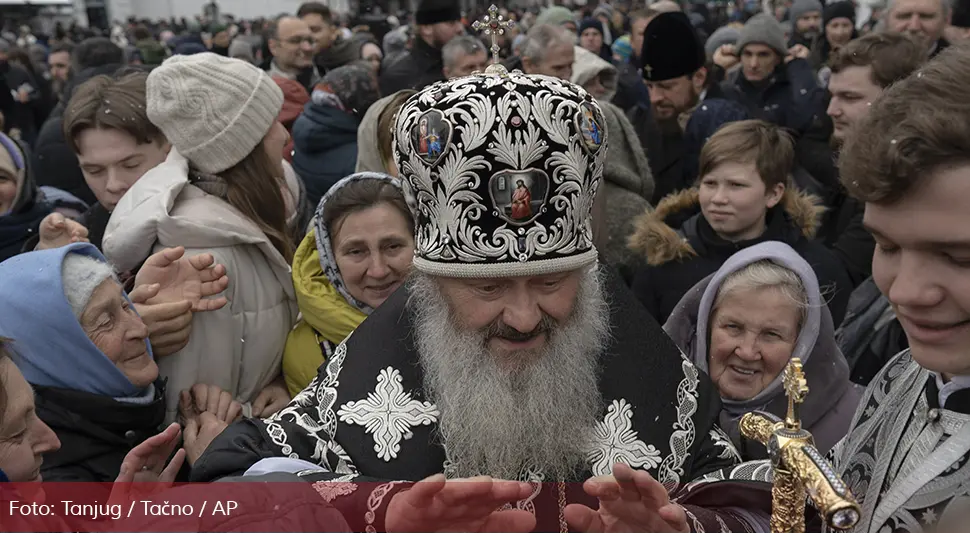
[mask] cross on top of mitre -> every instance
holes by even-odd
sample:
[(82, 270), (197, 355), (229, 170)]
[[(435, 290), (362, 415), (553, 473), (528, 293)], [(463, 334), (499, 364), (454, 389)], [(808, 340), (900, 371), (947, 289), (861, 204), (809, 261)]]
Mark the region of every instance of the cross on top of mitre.
[(481, 21), (475, 21), (472, 26), (476, 30), (491, 38), (491, 50), (493, 57), (493, 62), (497, 65), (500, 61), (499, 53), (502, 48), (499, 46), (497, 37), (504, 34), (506, 30), (511, 28), (515, 25), (515, 21), (508, 19), (501, 15), (496, 5), (492, 4), (489, 8), (487, 13)]

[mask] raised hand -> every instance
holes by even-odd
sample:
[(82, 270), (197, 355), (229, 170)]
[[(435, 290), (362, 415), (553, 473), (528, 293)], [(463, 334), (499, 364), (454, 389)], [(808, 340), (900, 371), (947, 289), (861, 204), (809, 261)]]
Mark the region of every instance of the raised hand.
[(149, 338), (155, 357), (164, 357), (178, 352), (187, 345), (190, 337), (192, 320), (191, 301), (178, 301), (167, 303), (148, 304), (147, 302), (156, 296), (160, 288), (158, 284), (138, 286), (129, 294), (129, 298), (134, 305), (136, 310), (149, 329)]
[(54, 212), (48, 215), (43, 219), (39, 227), (39, 235), (40, 239), (34, 250), (44, 250), (57, 248), (71, 244), (81, 242), (89, 242), (88, 237), (88, 230), (80, 223), (64, 216), (63, 214)]
[(389, 532), (434, 532), (441, 531), (521, 533), (531, 532), (536, 526), (535, 517), (527, 511), (517, 510), (498, 511), (502, 505), (527, 498), (531, 493), (531, 485), (519, 482), (495, 480), (489, 477), (481, 477), (457, 480), (446, 480), (444, 475), (438, 474), (415, 484), (411, 489), (395, 494), (388, 506), (385, 521), (385, 529)]
[(145, 491), (154, 493), (171, 487), (185, 459), (186, 453), (181, 449), (172, 456), (172, 452), (177, 448), (180, 440), (181, 430), (178, 424), (173, 423), (162, 432), (146, 440), (131, 450), (125, 457), (109, 498), (111, 504), (124, 504), (132, 499), (132, 483), (150, 483), (150, 485), (141, 485), (135, 498), (145, 497)]
[(586, 493), (599, 499), (599, 510), (594, 510), (582, 504), (568, 505), (565, 510), (565, 518), (572, 529), (586, 533), (635, 533), (647, 531), (653, 533), (689, 533), (685, 509), (676, 504), (671, 503), (665, 487), (646, 472), (634, 470), (626, 464), (616, 463), (613, 469), (613, 475), (596, 477), (586, 481), (583, 487)]
[(259, 418), (266, 418), (274, 414), (286, 406), (292, 400), (286, 387), (284, 379), (281, 376), (261, 390), (252, 403), (252, 416)]
[(234, 400), (231, 394), (216, 385), (195, 384), (190, 390), (185, 390), (180, 393), (179, 411), (183, 418), (187, 420), (205, 412), (212, 414), (216, 419), (228, 423), (232, 423), (242, 415), (242, 407), (240, 403)]
[(151, 304), (189, 301), (193, 312), (202, 312), (220, 309), (229, 302), (225, 297), (207, 299), (225, 291), (229, 282), (224, 265), (217, 265), (212, 254), (202, 254), (187, 258), (183, 257), (185, 252), (183, 247), (165, 249), (149, 257), (136, 276), (136, 286), (158, 284), (159, 289), (155, 296), (149, 299), (147, 303)]

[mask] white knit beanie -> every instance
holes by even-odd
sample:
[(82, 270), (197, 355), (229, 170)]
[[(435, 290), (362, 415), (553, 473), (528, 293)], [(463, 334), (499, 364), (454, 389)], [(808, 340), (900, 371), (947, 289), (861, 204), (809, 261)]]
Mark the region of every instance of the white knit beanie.
[(94, 292), (106, 279), (117, 279), (113, 268), (109, 263), (101, 261), (89, 256), (76, 253), (68, 253), (64, 258), (62, 265), (62, 283), (65, 296), (76, 318), (80, 319)]
[(277, 84), (264, 72), (250, 63), (210, 53), (203, 53), (188, 56), (174, 55), (150, 73), (147, 82), (147, 115), (179, 152), (201, 171), (215, 175), (232, 167), (245, 158), (260, 144), (280, 113), (283, 102), (283, 94)]

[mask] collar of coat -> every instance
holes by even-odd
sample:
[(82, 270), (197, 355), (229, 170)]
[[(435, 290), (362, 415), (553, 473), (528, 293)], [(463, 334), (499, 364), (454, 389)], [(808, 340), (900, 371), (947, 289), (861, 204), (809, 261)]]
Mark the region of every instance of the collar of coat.
[[(694, 188), (677, 192), (663, 198), (655, 208), (649, 208), (634, 221), (634, 230), (628, 241), (629, 248), (637, 254), (646, 258), (649, 265), (654, 266), (661, 265), (669, 262), (685, 260), (698, 255), (684, 235), (668, 224), (668, 220), (679, 214), (683, 215), (685, 211), (699, 211), (699, 201), (698, 188)], [(825, 209), (817, 197), (794, 189), (789, 189), (783, 201), (784, 211), (806, 238), (813, 239)]]

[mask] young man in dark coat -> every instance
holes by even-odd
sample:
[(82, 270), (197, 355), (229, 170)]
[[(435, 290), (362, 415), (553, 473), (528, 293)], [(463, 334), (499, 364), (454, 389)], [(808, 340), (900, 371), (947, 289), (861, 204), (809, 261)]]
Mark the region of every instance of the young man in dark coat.
[(643, 255), (648, 264), (635, 275), (632, 288), (647, 310), (659, 321), (665, 321), (681, 299), (695, 284), (714, 272), (737, 251), (765, 241), (779, 241), (788, 244), (812, 266), (817, 276), (835, 323), (841, 323), (852, 287), (845, 269), (829, 250), (813, 240), (821, 211), (816, 198), (800, 192), (791, 185), (790, 176), (794, 160), (792, 139), (776, 126), (762, 121), (749, 120), (727, 124), (714, 134), (701, 151), (699, 186), (667, 197), (637, 221), (638, 228), (630, 239), (631, 247)]
[(380, 89), (382, 95), (389, 95), (405, 89), (419, 90), (444, 79), (443, 68), (442, 49), (450, 40), (464, 32), (458, 3), (453, 0), (422, 0), (415, 16), (416, 28), (411, 48), (400, 60), (386, 65), (380, 77)]

